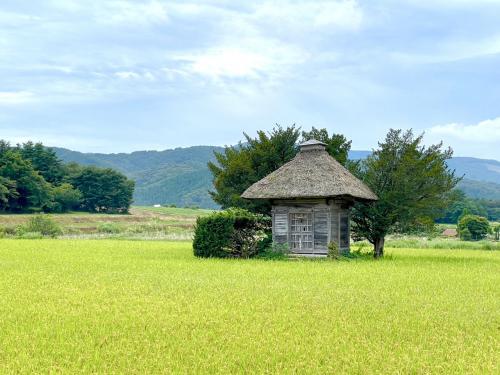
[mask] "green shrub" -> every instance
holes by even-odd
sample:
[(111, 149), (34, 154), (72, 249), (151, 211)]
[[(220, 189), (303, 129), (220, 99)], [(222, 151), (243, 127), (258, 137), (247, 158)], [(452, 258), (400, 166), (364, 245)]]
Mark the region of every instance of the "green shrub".
[(268, 239), (266, 234), (269, 230), (271, 222), (269, 218), (262, 215), (254, 214), (246, 210), (237, 208), (233, 208), (223, 211), (215, 212), (208, 216), (197, 218), (193, 243), (194, 255), (200, 257), (217, 257), (221, 258), (234, 257), (249, 258), (257, 255), (262, 248), (261, 242)]
[(54, 238), (63, 233), (61, 227), (53, 220), (49, 216), (42, 214), (38, 214), (31, 217), (26, 224), (19, 226), (16, 231), (16, 235), (23, 238), (30, 233), (37, 233), (42, 236), (47, 237), (52, 237)]
[(327, 257), (329, 258), (336, 259), (340, 258), (341, 255), (340, 250), (337, 244), (338, 243), (331, 241), (328, 245), (328, 250)]
[(483, 217), (475, 215), (466, 215), (461, 217), (459, 221), (457, 226), (460, 237), (463, 240), (475, 240), (475, 241), (484, 239), (490, 231), (490, 227), (489, 223), (487, 219)]
[(464, 241), (471, 241), (473, 238), (471, 233), (467, 227), (464, 227), (460, 232), (460, 239)]
[(117, 234), (122, 232), (122, 229), (118, 224), (110, 222), (106, 222), (98, 225), (97, 230), (99, 233), (112, 234)]

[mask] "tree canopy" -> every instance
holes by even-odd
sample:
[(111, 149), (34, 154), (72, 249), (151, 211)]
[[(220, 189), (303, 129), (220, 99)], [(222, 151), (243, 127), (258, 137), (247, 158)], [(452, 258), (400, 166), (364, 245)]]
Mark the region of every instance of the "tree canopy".
[(450, 192), (459, 181), (454, 172), (448, 169), (446, 162), (452, 155), (452, 149), (442, 150), (442, 144), (433, 145), (426, 147), (422, 145), (423, 135), (415, 136), (411, 130), (405, 131), (391, 129), (385, 139), (371, 155), (359, 164), (356, 173), (378, 196), (379, 200), (371, 204), (357, 203), (352, 213), (353, 229), (356, 236), (366, 239), (374, 245), (374, 253), (375, 257), (383, 256), (384, 241), (386, 234), (392, 230), (402, 230), (418, 221), (433, 220), (442, 215), (445, 208), (449, 205), (451, 197)]
[(8, 142), (0, 140), (0, 211), (9, 212), (62, 212), (75, 209), (82, 209), (91, 211), (120, 212), (127, 211), (131, 203), (134, 184), (120, 173), (110, 169), (85, 168), (75, 164), (66, 165), (59, 160), (53, 150), (44, 146), (40, 143), (29, 142), (13, 147)]
[(81, 193), (81, 205), (84, 210), (94, 212), (117, 213), (127, 212), (132, 202), (132, 198), (134, 187), (134, 182), (128, 179), (122, 174), (112, 169), (104, 169), (91, 166), (84, 168), (71, 180), (73, 184)]
[[(245, 200), (240, 196), (247, 188), (277, 169), (295, 157), (298, 151), (298, 145), (301, 129), (295, 125), (284, 127), (277, 125), (268, 133), (261, 131), (257, 131), (257, 137), (253, 138), (244, 133), (245, 142), (235, 147), (226, 147), (223, 153), (215, 152), (216, 162), (207, 163), (213, 177), (214, 190), (210, 192), (213, 200), (224, 208), (237, 207), (245, 208), (258, 213), (269, 214), (271, 207), (270, 202)], [(328, 152), (334, 157), (338, 158), (339, 162), (345, 164), (350, 147), (351, 142), (346, 140), (343, 136), (334, 134), (330, 136), (326, 129), (319, 129), (313, 128), (308, 132), (302, 132), (301, 142), (318, 137), (320, 141), (326, 143)]]
[(475, 241), (484, 239), (490, 231), (490, 225), (487, 219), (484, 217), (468, 214), (461, 217), (458, 222), (457, 228), (461, 239), (464, 240), (473, 240)]
[(437, 222), (446, 223), (452, 223), (456, 224), (461, 216), (462, 216), (466, 213), (487, 217), (489, 214), (488, 210), (482, 202), (467, 197), (461, 190), (456, 189), (449, 193), (451, 202), (444, 213), (443, 217), (437, 219)]

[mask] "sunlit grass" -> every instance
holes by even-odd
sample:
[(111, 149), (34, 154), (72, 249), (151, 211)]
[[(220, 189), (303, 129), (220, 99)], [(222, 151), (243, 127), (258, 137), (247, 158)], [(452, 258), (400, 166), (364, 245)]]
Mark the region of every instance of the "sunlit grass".
[(388, 249), (388, 258), (379, 262), (361, 258), (350, 261), (283, 261), (195, 259), (189, 242), (174, 242), (51, 240), (5, 240), (0, 240), (0, 373), (265, 373), (444, 373), (498, 373), (500, 345), (500, 252), (487, 251)]

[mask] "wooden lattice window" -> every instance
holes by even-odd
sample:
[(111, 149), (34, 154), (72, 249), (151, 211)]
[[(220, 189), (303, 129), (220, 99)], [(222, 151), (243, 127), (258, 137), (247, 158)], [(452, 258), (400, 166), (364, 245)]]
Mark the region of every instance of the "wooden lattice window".
[(292, 251), (311, 250), (313, 249), (313, 217), (312, 213), (290, 213), (290, 246)]

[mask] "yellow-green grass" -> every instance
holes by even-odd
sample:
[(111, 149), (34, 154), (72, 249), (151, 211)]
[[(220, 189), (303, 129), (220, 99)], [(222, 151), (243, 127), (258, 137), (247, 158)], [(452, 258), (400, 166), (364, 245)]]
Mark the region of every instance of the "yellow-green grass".
[(0, 243), (0, 373), (292, 373), (394, 373), (491, 374), (499, 372), (500, 334), (500, 252), (489, 251), (388, 249), (388, 257), (380, 261), (362, 259), (347, 261), (294, 260), (286, 261), (194, 259), (190, 242), (58, 240), (24, 240), (2, 239)]

